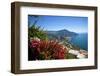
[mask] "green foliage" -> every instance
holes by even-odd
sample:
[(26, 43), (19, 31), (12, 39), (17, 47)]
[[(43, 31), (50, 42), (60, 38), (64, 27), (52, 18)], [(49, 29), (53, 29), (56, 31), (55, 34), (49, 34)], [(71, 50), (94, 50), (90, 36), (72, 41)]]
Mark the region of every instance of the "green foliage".
[(75, 55), (68, 53), (66, 57), (68, 59), (76, 59), (77, 57)]
[(43, 29), (40, 28), (42, 27), (33, 25), (32, 26), (28, 28), (28, 37), (31, 38), (37, 37), (42, 40), (43, 40), (47, 39), (47, 35), (46, 34), (43, 30)]
[(38, 59), (40, 60), (44, 60), (45, 59), (45, 55), (41, 53), (38, 55)]

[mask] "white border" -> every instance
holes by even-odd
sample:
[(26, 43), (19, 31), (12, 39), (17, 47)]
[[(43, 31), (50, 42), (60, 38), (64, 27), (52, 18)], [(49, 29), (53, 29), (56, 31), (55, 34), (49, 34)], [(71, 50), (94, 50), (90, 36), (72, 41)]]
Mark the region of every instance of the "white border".
[[(20, 41), (21, 39), (20, 44), (20, 68), (21, 70), (30, 69), (36, 69), (51, 68), (67, 67), (84, 66), (91, 66), (89, 65), (93, 66), (94, 64), (94, 11), (83, 10), (65, 9), (49, 8), (33, 7), (21, 7), (20, 10), (20, 25), (21, 23), (20, 28), (21, 33), (20, 36)], [(77, 16), (88, 17), (88, 58), (86, 59), (74, 59), (70, 60), (72, 59), (66, 60), (48, 60), (44, 61), (46, 60), (42, 61), (28, 61), (28, 14), (45, 15), (54, 15), (58, 16), (56, 15), (60, 16), (58, 15), (63, 16)]]

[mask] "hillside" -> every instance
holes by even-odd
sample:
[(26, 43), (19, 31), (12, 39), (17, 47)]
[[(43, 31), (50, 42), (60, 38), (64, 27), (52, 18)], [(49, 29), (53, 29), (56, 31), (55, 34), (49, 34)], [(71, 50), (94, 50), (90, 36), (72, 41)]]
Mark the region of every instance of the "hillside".
[(72, 37), (78, 35), (77, 33), (69, 31), (65, 29), (61, 29), (63, 30), (53, 31), (48, 31), (46, 32), (48, 36), (49, 39), (56, 39), (60, 40), (65, 38), (68, 37)]

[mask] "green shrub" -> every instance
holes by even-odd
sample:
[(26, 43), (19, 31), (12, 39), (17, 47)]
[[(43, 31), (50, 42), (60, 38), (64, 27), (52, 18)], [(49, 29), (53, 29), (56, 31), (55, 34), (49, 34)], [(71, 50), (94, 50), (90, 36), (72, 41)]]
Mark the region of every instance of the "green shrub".
[(46, 32), (42, 31), (44, 30), (39, 27), (41, 26), (37, 26), (33, 25), (32, 26), (28, 28), (28, 37), (29, 39), (32, 38), (36, 37), (42, 40), (48, 39), (47, 38)]

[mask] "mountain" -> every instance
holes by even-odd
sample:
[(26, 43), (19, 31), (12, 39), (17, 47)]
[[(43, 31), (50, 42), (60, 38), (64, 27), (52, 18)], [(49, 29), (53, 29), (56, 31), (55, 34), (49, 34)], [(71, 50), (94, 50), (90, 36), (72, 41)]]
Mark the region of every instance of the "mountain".
[(76, 36), (78, 34), (73, 32), (72, 32), (65, 29), (57, 31), (58, 35), (66, 37)]
[(47, 34), (49, 39), (64, 39), (66, 37), (70, 37), (78, 35), (77, 33), (69, 31), (65, 29), (61, 29), (63, 30), (53, 31), (46, 31)]

